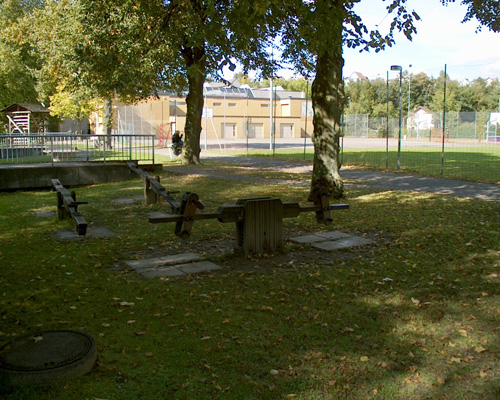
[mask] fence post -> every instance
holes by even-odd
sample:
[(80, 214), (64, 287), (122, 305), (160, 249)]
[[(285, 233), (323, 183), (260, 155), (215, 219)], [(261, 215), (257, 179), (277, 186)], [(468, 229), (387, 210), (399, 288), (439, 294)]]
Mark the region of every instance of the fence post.
[(155, 145), (154, 140), (155, 138), (153, 134), (152, 139), (152, 162), (154, 166), (155, 163)]

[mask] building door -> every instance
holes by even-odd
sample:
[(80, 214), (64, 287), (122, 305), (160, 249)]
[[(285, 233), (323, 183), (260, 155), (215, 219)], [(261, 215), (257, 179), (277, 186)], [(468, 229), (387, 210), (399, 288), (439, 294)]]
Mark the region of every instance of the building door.
[(235, 139), (236, 137), (236, 124), (222, 124), (222, 138), (227, 139)]
[(283, 138), (293, 138), (293, 124), (281, 124), (280, 127), (280, 137)]
[(257, 139), (263, 138), (263, 124), (254, 124), (250, 123), (249, 125), (248, 123), (248, 138)]

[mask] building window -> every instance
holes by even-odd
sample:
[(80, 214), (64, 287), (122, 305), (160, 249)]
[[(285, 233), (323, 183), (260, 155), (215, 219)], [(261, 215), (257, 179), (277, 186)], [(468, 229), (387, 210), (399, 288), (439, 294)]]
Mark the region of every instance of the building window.
[(269, 108), (269, 104), (267, 103), (262, 103), (261, 106), (263, 108)]
[(236, 107), (236, 103), (228, 103), (228, 107)]
[(218, 102), (214, 102), (213, 105), (213, 107), (218, 107), (222, 106), (222, 103)]

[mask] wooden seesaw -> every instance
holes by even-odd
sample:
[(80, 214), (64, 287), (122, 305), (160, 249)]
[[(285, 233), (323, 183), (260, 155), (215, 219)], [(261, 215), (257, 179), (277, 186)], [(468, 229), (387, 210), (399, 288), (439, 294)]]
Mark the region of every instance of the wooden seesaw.
[(154, 178), (148, 173), (138, 168), (136, 164), (129, 162), (128, 167), (142, 178), (145, 184), (144, 189), (146, 203), (150, 204), (157, 202), (158, 198), (163, 198), (171, 207), (171, 213), (159, 212), (153, 212), (148, 217), (150, 223), (175, 223), (175, 234), (184, 239), (190, 236), (194, 221), (199, 220), (216, 219), (222, 223), (235, 223), (237, 244), (238, 248), (243, 250), (245, 254), (274, 252), (283, 249), (283, 219), (297, 217), (304, 212), (315, 212), (317, 221), (326, 225), (333, 223), (331, 211), (336, 210), (349, 209), (349, 204), (330, 204), (328, 194), (321, 195), (319, 204), (303, 206), (296, 202), (283, 202), (278, 198), (266, 197), (246, 199), (241, 199), (236, 202), (221, 205), (216, 212), (208, 213), (197, 213), (197, 209), (203, 211), (204, 207), (197, 194), (188, 192), (183, 195), (180, 202), (170, 195), (176, 192), (168, 192), (160, 183), (158, 177)]

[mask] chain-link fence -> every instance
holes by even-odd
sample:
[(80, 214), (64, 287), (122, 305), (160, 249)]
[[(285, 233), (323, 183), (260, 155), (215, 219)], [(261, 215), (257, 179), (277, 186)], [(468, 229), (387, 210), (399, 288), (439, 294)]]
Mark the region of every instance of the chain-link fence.
[(367, 115), (345, 115), (344, 133), (342, 140), (342, 164), (357, 164), (371, 167), (408, 170), (426, 174), (450, 176), (462, 179), (483, 180), (500, 183), (500, 113), (472, 112), (449, 112), (444, 115), (427, 112), (411, 114), (410, 118), (403, 120), (400, 129), (399, 119), (372, 118)]

